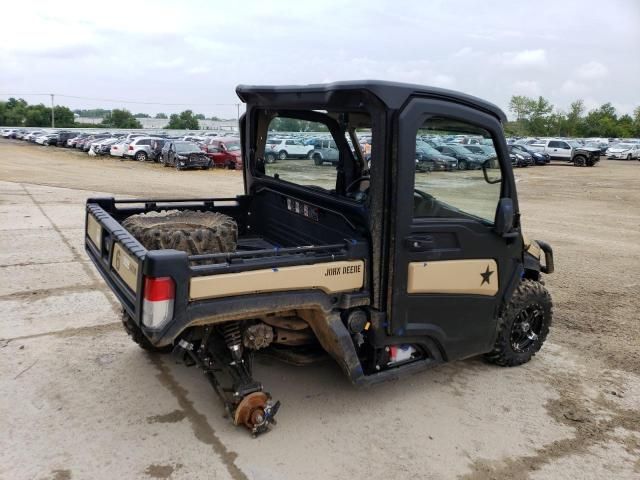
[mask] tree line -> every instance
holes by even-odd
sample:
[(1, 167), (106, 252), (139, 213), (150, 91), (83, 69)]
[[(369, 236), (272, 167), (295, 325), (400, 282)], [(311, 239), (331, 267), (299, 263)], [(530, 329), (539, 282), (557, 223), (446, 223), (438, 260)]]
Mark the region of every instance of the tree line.
[[(59, 128), (84, 127), (100, 127), (126, 129), (138, 129), (143, 127), (138, 118), (152, 118), (147, 114), (142, 113), (132, 114), (128, 109), (115, 109), (109, 110), (105, 109), (71, 110), (64, 106), (54, 106), (55, 126)], [(0, 125), (15, 127), (46, 127), (51, 126), (51, 108), (42, 104), (30, 105), (23, 99), (11, 98), (7, 101), (0, 101)], [(180, 113), (168, 116), (164, 113), (157, 113), (154, 118), (159, 119), (168, 119), (168, 124), (162, 128), (170, 129), (191, 130), (199, 130), (198, 120), (206, 120), (205, 114), (195, 114), (190, 110), (186, 110)], [(102, 122), (96, 125), (81, 122), (83, 117), (102, 118)], [(214, 116), (210, 120), (221, 120)], [(77, 121), (75, 115), (79, 115)]]
[(609, 102), (587, 112), (583, 100), (579, 99), (571, 103), (568, 111), (557, 110), (548, 100), (541, 96), (537, 98), (515, 95), (510, 100), (509, 109), (516, 117), (515, 121), (508, 122), (505, 126), (505, 134), (513, 136), (548, 136), (621, 138), (640, 137), (640, 107), (635, 108), (633, 116), (627, 114), (618, 115), (615, 108)]

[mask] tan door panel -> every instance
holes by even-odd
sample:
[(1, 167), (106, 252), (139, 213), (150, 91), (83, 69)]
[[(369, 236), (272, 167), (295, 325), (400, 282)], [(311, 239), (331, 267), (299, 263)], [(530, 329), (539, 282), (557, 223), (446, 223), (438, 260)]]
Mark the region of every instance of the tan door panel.
[(112, 267), (127, 285), (135, 292), (137, 291), (138, 264), (134, 258), (127, 253), (119, 243), (115, 243), (114, 246), (112, 261)]
[(456, 260), (421, 262), (410, 262), (408, 270), (407, 294), (425, 293), (466, 294), (486, 295), (493, 296), (498, 292), (498, 273), (496, 260), (490, 259), (474, 259), (472, 260)]
[(223, 274), (192, 278), (190, 282), (190, 300), (197, 300), (218, 297), (289, 290), (320, 289), (327, 293), (332, 293), (357, 290), (362, 288), (364, 283), (364, 261), (343, 261), (300, 266), (287, 267), (276, 269), (267, 269), (244, 272)]

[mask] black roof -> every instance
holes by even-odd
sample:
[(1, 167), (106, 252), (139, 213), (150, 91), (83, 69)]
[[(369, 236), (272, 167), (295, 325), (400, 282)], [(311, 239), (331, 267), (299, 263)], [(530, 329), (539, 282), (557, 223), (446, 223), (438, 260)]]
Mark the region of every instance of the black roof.
[(265, 96), (271, 97), (275, 95), (300, 94), (313, 94), (328, 95), (339, 92), (358, 91), (368, 91), (380, 99), (388, 108), (397, 109), (403, 105), (409, 97), (416, 95), (452, 101), (468, 105), (485, 111), (497, 117), (502, 121), (506, 121), (506, 116), (502, 110), (494, 104), (473, 96), (451, 90), (427, 86), (386, 81), (372, 80), (364, 80), (360, 81), (345, 81), (323, 84), (271, 86), (247, 85), (238, 85), (235, 92), (244, 103), (251, 102), (256, 103), (259, 99), (264, 100)]

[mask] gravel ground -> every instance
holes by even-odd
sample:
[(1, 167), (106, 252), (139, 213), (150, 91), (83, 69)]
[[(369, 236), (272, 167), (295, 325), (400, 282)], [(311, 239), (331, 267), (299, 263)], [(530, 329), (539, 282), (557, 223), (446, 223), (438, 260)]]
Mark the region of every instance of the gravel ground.
[(494, 479), (640, 478), (640, 299), (640, 162), (602, 161), (597, 167), (578, 169), (559, 164), (516, 171), (525, 232), (551, 243), (556, 253), (556, 273), (546, 278), (555, 303), (554, 326), (542, 352), (522, 368), (502, 369), (471, 358), (366, 390), (353, 389), (332, 362), (303, 369), (260, 360), (255, 374), (284, 405), (275, 430), (255, 440), (222, 417), (222, 409), (201, 372), (173, 364), (168, 357), (148, 355), (137, 348), (120, 329), (118, 304), (85, 256), (82, 245), (83, 203), (86, 197), (104, 192), (133, 197), (226, 196), (242, 191), (242, 173), (222, 170), (179, 172), (156, 165), (89, 157), (78, 152), (0, 140), (0, 449), (0, 479), (218, 478), (222, 479), (341, 478), (387, 479), (391, 477)]

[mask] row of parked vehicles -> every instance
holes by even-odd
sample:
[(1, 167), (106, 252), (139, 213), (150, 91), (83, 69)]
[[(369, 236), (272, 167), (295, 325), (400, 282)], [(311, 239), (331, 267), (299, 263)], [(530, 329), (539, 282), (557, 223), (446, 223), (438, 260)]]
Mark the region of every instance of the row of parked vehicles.
[(625, 140), (613, 139), (576, 139), (554, 138), (524, 138), (513, 141), (515, 145), (523, 145), (529, 150), (548, 154), (552, 159), (565, 160), (579, 166), (594, 166), (602, 155), (610, 159), (630, 160), (635, 159), (640, 160), (640, 139), (629, 139)]
[(152, 161), (179, 169), (222, 167), (234, 169), (243, 167), (239, 139), (224, 133), (209, 134), (202, 136), (191, 135), (175, 136), (135, 132), (131, 133), (122, 133), (98, 132), (56, 131), (8, 129), (2, 132), (3, 137), (25, 140), (42, 145), (77, 149), (94, 156), (109, 155), (123, 160)]
[[(39, 144), (79, 149), (93, 156), (108, 155), (125, 160), (152, 161), (180, 169), (222, 167), (232, 169), (242, 169), (242, 161), (240, 141), (233, 133), (213, 133), (172, 136), (163, 133), (153, 134), (137, 132), (125, 133), (30, 130), (20, 129), (6, 129), (2, 131), (2, 137), (21, 139)], [(525, 167), (548, 164), (552, 160), (562, 160), (570, 162), (577, 166), (593, 166), (599, 161), (601, 154), (613, 159), (640, 159), (640, 140), (619, 141), (612, 139), (519, 138), (508, 140), (509, 154), (514, 167)], [(480, 137), (427, 135), (416, 137), (416, 170), (423, 171), (479, 169), (486, 160), (496, 157), (496, 153), (491, 140)], [(335, 141), (328, 134), (308, 133), (274, 134), (267, 138), (265, 150), (265, 162), (270, 163), (291, 159), (310, 159), (317, 167), (326, 164), (337, 165), (339, 157)], [(359, 137), (366, 160), (370, 160), (371, 138), (364, 133)]]

